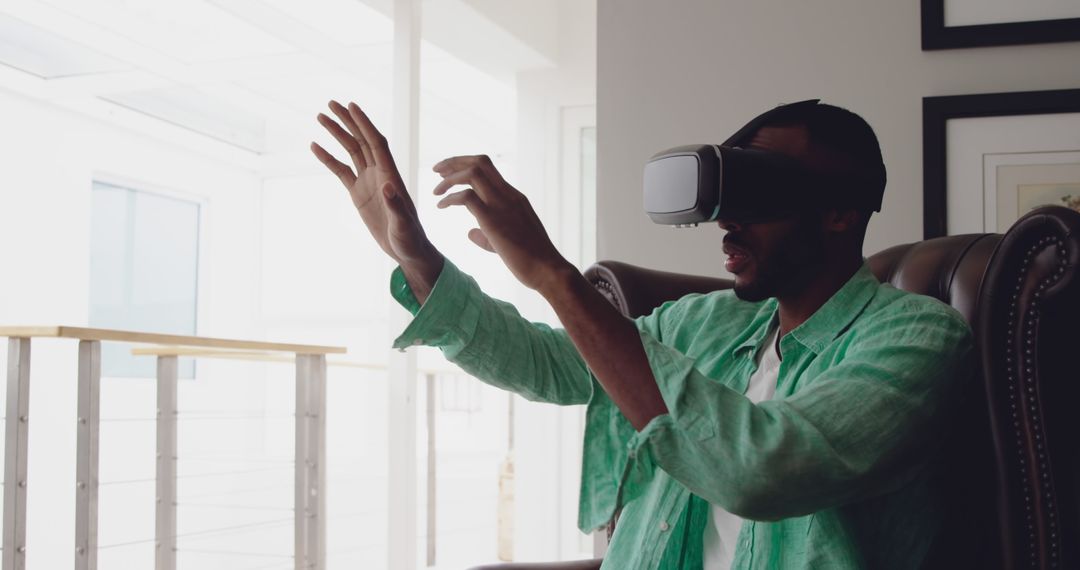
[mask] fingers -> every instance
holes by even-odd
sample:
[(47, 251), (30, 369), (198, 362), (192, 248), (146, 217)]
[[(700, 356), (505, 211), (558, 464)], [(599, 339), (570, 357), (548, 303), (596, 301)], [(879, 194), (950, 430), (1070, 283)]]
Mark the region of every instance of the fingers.
[(471, 241), (480, 247), (490, 252), (495, 253), (496, 251), (482, 230), (478, 228), (473, 228), (468, 232), (468, 236)]
[(394, 168), (394, 162), (389, 150), (386, 139), (376, 128), (364, 112), (354, 103), (350, 103), (348, 107), (348, 112), (350, 116), (355, 122), (367, 144), (371, 152), (374, 164), (386, 168)]
[(344, 185), (348, 188), (352, 186), (356, 179), (356, 176), (350, 168), (345, 164), (339, 161), (328, 152), (315, 142), (311, 142), (310, 148), (315, 155), (331, 172), (335, 174)]
[(472, 188), (449, 194), (437, 203), (437, 208), (442, 209), (456, 205), (462, 205), (469, 207), (470, 211), (481, 205), (481, 199)]
[(442, 160), (433, 167), (434, 171), (445, 177), (449, 173), (464, 170), (471, 168), (477, 168), (483, 172), (494, 182), (499, 182), (503, 181), (502, 176), (494, 166), (490, 158), (486, 155), (477, 155), (473, 156), (457, 156)]
[(332, 119), (324, 114), (320, 113), (317, 118), (318, 122), (345, 148), (349, 154), (358, 172), (369, 166), (363, 155), (360, 142), (348, 133), (336, 122)]
[[(451, 188), (461, 185), (469, 185), (475, 193), (484, 203), (491, 204), (501, 195), (507, 195), (508, 187), (510, 192), (514, 191), (504, 181), (502, 185), (492, 184), (491, 180), (483, 170), (475, 166), (470, 166), (462, 171), (454, 172), (446, 171), (443, 175), (443, 180), (439, 182), (434, 191), (435, 195), (441, 195)], [(500, 190), (500, 186), (507, 187)]]
[[(488, 221), (487, 208), (472, 188), (453, 193), (443, 198), (436, 206), (441, 209), (457, 205), (464, 205), (482, 225)], [(482, 230), (478, 228), (473, 228), (468, 234), (469, 239), (482, 248), (491, 252), (495, 252), (494, 248)]]
[(352, 135), (356, 140), (360, 146), (362, 155), (366, 165), (373, 165), (374, 161), (368, 144), (358, 126), (345, 107), (335, 100), (331, 100), (328, 105), (330, 109), (338, 118), (345, 127)]
[(482, 226), (490, 223), (492, 219), (491, 212), (492, 211), (472, 188), (453, 193), (443, 198), (437, 205), (438, 208), (443, 209), (453, 206), (464, 205)]
[(470, 167), (461, 171), (445, 174), (434, 190), (435, 195), (443, 195), (449, 189), (459, 185), (471, 185), (478, 190), (483, 198), (487, 198), (486, 195), (491, 186), (488, 181), (487, 176), (477, 168)]

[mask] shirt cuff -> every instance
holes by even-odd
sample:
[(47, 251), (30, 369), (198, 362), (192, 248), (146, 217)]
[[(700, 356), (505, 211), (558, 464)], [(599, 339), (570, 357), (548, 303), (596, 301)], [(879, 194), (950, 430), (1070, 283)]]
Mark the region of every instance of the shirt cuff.
[(650, 440), (663, 436), (663, 432), (674, 427), (674, 420), (669, 413), (653, 417), (642, 430), (634, 434), (626, 443), (628, 461), (626, 478), (627, 482), (632, 482), (640, 477), (649, 478), (655, 468), (655, 461), (649, 446)]
[(625, 440), (625, 459), (620, 480), (617, 509), (643, 493), (655, 475), (658, 464), (655, 450), (671, 446), (671, 437), (674, 433), (686, 431), (705, 437), (712, 434), (709, 424), (697, 415), (694, 406), (682, 401), (686, 380), (695, 370), (693, 361), (678, 351), (659, 342), (648, 332), (641, 330), (640, 334), (649, 364), (669, 412), (652, 418), (640, 432), (635, 432)]
[(478, 315), (477, 305), (473, 297), (473, 290), (478, 288), (474, 281), (462, 272), (447, 258), (436, 282), (423, 305), (419, 303), (409, 286), (400, 267), (396, 268), (391, 276), (391, 294), (395, 300), (413, 314), (414, 318), (393, 343), (393, 347), (402, 350), (409, 346), (426, 345), (440, 347), (467, 340), (475, 326)]
[[(659, 424), (675, 426), (699, 439), (706, 439), (715, 435), (715, 426), (702, 413), (701, 402), (694, 401), (687, 389), (687, 382), (696, 371), (695, 362), (677, 350), (661, 343), (647, 331), (641, 330), (640, 334), (644, 350), (662, 397), (669, 411), (671, 424)], [(662, 415), (652, 420), (641, 433), (663, 429), (662, 427), (649, 429)]]

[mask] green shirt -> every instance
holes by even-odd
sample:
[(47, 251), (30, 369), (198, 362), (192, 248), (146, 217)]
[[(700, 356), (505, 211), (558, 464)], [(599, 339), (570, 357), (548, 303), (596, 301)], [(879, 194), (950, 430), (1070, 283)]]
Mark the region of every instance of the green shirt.
[(727, 291), (691, 295), (665, 304), (636, 322), (647, 357), (669, 412), (655, 418), (638, 434), (601, 388), (564, 330), (526, 321), (511, 305), (485, 296), (474, 281), (448, 261), (422, 309), (398, 269), (391, 278), (392, 295), (416, 316), (393, 346), (424, 344), (441, 348), (447, 358), (481, 380), (532, 400), (563, 404), (588, 404), (578, 525), (585, 532), (605, 525), (620, 508), (621, 514), (603, 565), (604, 570), (699, 569), (709, 502), (745, 519), (735, 548), (734, 569), (844, 568), (907, 569), (920, 566), (943, 518), (935, 493), (934, 456), (954, 390), (969, 372), (971, 332), (961, 315), (942, 302), (879, 283), (865, 264), (827, 303), (779, 342), (782, 360), (774, 399), (755, 404), (742, 395), (756, 366), (755, 358), (777, 317), (777, 301), (743, 302)]

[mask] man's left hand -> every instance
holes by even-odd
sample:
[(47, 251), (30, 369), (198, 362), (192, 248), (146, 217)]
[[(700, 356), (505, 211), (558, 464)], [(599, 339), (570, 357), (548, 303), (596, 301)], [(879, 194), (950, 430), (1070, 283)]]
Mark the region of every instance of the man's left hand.
[(440, 208), (463, 204), (477, 219), (480, 228), (469, 231), (469, 239), (481, 247), (497, 253), (519, 281), (543, 294), (568, 272), (576, 273), (576, 269), (557, 251), (526, 196), (508, 183), (497, 170), (486, 155), (453, 157), (439, 162), (432, 169), (444, 178), (434, 191), (436, 195), (443, 195), (454, 186), (465, 185), (471, 187), (447, 195), (436, 205)]

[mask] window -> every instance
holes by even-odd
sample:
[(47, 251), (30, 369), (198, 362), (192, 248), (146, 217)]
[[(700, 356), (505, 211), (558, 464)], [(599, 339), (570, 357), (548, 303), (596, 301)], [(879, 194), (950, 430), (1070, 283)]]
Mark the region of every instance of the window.
[[(90, 276), (89, 287), (89, 325), (95, 327), (190, 335), (196, 333), (197, 277), (200, 204), (189, 201), (94, 181), (92, 191)], [(102, 376), (154, 378), (155, 372), (153, 359), (131, 357), (129, 347), (116, 343), (105, 343), (102, 347)], [(194, 363), (186, 362), (181, 368), (181, 377), (193, 378)]]

